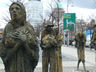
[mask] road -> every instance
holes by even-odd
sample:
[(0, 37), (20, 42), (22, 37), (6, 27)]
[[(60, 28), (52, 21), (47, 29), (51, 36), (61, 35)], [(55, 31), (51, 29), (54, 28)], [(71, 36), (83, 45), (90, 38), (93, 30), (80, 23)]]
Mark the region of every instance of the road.
[[(63, 72), (76, 72), (77, 62), (78, 61), (77, 54), (77, 49), (73, 46), (68, 46), (68, 47), (63, 45), (61, 49), (62, 53), (62, 58), (63, 68)], [(95, 55), (95, 51), (93, 50), (88, 49), (90, 48), (86, 48), (85, 51), (85, 59), (86, 69), (90, 72), (96, 72), (96, 68)], [(39, 54), (40, 56), (39, 61), (37, 66), (35, 70), (35, 72), (42, 72), (42, 51), (41, 48)], [(0, 72), (4, 72), (4, 66), (1, 59), (0, 60)], [(83, 70), (83, 66), (81, 62), (80, 66), (80, 70)]]

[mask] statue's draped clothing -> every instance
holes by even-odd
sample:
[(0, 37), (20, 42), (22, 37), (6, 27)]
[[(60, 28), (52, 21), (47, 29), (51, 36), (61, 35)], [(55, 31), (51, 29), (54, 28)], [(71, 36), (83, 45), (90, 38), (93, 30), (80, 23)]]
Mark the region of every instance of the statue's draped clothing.
[(76, 38), (77, 42), (77, 47), (78, 59), (84, 61), (85, 59), (85, 44), (86, 40), (85, 33), (83, 32), (79, 32), (81, 33), (78, 33), (76, 37), (77, 39)]
[[(21, 27), (14, 28), (10, 22), (9, 22), (5, 28), (3, 35), (2, 42), (4, 47), (2, 52), (1, 57), (5, 65), (5, 68), (6, 72), (33, 72), (34, 69), (37, 64), (38, 60), (38, 55), (39, 57), (38, 52), (38, 46), (37, 39), (35, 35), (34, 30), (32, 26), (30, 24), (26, 23), (25, 24), (24, 26), (19, 26)], [(13, 37), (12, 34), (16, 33), (14, 32), (20, 32), (25, 35), (26, 35), (27, 40), (26, 41), (31, 51), (31, 52), (32, 53), (28, 54), (25, 48), (24, 42), (23, 44), (20, 40)], [(11, 52), (13, 47), (17, 44), (19, 45), (17, 46), (18, 48), (16, 52), (14, 53)], [(5, 58), (9, 55), (8, 59), (5, 60)]]

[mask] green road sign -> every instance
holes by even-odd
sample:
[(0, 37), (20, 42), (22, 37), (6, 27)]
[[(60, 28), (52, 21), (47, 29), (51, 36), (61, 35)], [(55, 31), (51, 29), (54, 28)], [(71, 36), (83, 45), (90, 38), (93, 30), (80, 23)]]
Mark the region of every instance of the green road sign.
[(76, 18), (76, 14), (74, 13), (64, 13), (63, 26), (63, 30), (69, 29), (67, 30), (74, 31), (75, 30)]

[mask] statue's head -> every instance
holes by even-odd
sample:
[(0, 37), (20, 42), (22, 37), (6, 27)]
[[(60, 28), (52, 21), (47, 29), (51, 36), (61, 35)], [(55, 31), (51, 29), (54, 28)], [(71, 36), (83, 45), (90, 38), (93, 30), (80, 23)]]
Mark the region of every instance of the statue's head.
[(11, 18), (11, 20), (16, 21), (26, 21), (26, 13), (24, 5), (20, 2), (13, 2), (10, 7), (9, 9)]
[(50, 32), (54, 26), (51, 22), (51, 20), (50, 22), (49, 20), (45, 22), (45, 27), (48, 32)]
[(46, 22), (45, 20), (45, 27), (54, 27), (54, 26), (51, 21), (47, 20)]

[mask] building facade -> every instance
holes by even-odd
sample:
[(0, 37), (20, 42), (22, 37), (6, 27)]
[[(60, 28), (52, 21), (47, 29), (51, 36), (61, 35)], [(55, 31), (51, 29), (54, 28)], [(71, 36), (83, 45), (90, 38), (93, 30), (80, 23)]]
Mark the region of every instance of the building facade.
[(31, 23), (36, 30), (37, 26), (41, 24), (43, 19), (42, 20), (43, 14), (43, 6), (41, 2), (41, 0), (29, 0), (26, 5), (25, 8), (26, 6), (27, 18), (28, 22), (30, 22), (30, 25)]

